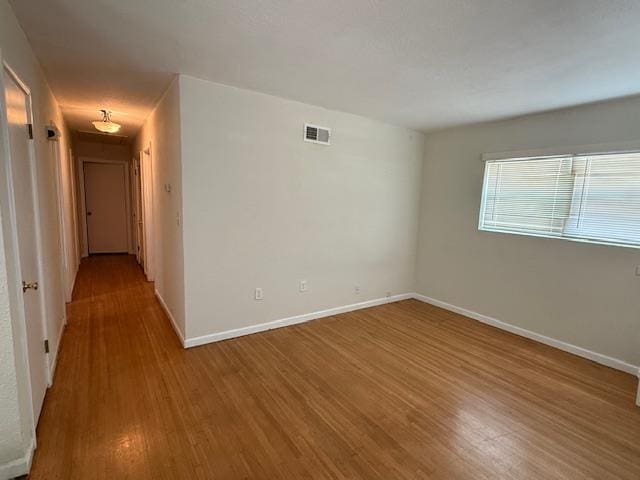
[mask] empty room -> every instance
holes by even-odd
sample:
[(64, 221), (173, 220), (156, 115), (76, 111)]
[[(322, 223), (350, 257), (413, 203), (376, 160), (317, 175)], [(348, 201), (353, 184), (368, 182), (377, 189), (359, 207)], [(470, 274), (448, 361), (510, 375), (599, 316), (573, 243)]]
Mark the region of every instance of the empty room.
[(0, 0), (0, 479), (123, 479), (622, 480), (640, 480), (640, 1), (633, 0), (321, 0), (317, 2), (285, 0)]

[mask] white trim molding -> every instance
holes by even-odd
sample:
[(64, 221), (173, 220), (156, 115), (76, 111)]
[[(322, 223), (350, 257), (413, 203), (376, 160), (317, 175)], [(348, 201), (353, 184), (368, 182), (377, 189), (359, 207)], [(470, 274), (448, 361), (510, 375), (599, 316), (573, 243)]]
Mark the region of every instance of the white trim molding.
[(28, 474), (30, 470), (36, 445), (34, 439), (31, 439), (28, 448), (23, 456), (15, 460), (0, 465), (0, 479), (10, 479)]
[(57, 344), (54, 349), (52, 353), (49, 353), (50, 356), (49, 387), (53, 386), (53, 382), (57, 365), (57, 362), (64, 332), (67, 323), (66, 314), (61, 320), (61, 324), (58, 331)]
[[(367, 308), (409, 299), (415, 299), (462, 315), (488, 325), (541, 343), (618, 370), (635, 375), (640, 378), (640, 367), (633, 365), (621, 360), (602, 354), (513, 325), (491, 317), (423, 295), (415, 293), (406, 293), (313, 312), (279, 319), (272, 321), (190, 338), (184, 337), (170, 311), (161, 296), (156, 289), (155, 295), (170, 321), (184, 348), (189, 348), (270, 330), (298, 324), (322, 318)], [(640, 407), (640, 384), (636, 401)]]
[(268, 322), (253, 325), (236, 329), (229, 330), (191, 338), (186, 338), (184, 342), (185, 348), (189, 348), (233, 338), (302, 323), (317, 319), (362, 309), (413, 298), (413, 293), (402, 294), (390, 296), (362, 302), (309, 313), (280, 319)]
[(166, 303), (161, 295), (156, 288), (154, 291), (155, 295), (160, 305), (169, 319), (171, 324), (183, 347), (187, 347), (184, 336), (178, 327), (177, 323)]
[(601, 354), (525, 329), (470, 310), (460, 307), (429, 297), (419, 294), (414, 294), (414, 298), (421, 301), (465, 316), (483, 323), (538, 342), (593, 361), (600, 364), (635, 375), (638, 375), (640, 371), (639, 367), (618, 359)]

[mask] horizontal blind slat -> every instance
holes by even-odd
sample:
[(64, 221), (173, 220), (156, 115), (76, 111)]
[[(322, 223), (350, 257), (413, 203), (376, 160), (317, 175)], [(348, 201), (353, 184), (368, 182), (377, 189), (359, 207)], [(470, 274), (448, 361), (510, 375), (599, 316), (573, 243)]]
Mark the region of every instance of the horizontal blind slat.
[(486, 162), (480, 223), (480, 229), (540, 235), (606, 242), (630, 244), (640, 246), (640, 153), (622, 153), (614, 154), (569, 156), (490, 161)]

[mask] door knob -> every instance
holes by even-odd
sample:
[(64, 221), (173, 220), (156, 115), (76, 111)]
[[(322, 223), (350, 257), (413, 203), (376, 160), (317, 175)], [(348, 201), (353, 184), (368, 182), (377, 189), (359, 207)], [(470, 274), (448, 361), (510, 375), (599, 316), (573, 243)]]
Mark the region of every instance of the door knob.
[(29, 289), (38, 290), (38, 282), (28, 282), (22, 281), (22, 285), (23, 293), (27, 291)]

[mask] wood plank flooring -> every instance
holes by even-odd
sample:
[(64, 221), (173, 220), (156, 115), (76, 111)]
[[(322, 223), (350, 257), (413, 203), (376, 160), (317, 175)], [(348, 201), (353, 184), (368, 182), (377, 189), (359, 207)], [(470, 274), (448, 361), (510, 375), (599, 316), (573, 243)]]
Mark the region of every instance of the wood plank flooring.
[(86, 259), (81, 266), (60, 353), (54, 387), (47, 394), (38, 430), (38, 445), (30, 479), (474, 479), (640, 479), (640, 410), (634, 406), (636, 378), (412, 299), (187, 350), (183, 350), (134, 259), (128, 256), (103, 256)]

